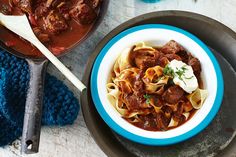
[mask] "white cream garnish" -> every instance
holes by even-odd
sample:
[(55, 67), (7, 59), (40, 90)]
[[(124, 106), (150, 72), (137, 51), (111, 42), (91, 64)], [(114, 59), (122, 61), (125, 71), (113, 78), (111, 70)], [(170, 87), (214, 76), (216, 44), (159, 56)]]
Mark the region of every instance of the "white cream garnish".
[(198, 82), (196, 76), (194, 75), (192, 67), (188, 65), (181, 61), (176, 60), (172, 60), (168, 65), (169, 68), (173, 70), (174, 74), (173, 82), (177, 85), (179, 85), (182, 89), (188, 93), (191, 93), (198, 88)]

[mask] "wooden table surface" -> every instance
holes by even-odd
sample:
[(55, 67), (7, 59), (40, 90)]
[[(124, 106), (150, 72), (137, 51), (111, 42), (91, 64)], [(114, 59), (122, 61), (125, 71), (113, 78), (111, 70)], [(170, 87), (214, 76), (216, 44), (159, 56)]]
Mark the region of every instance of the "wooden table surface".
[[(98, 42), (108, 33), (118, 25), (138, 15), (154, 11), (171, 10), (179, 10), (195, 12), (208, 16), (221, 22), (236, 32), (236, 0), (162, 0), (159, 2), (150, 4), (144, 3), (140, 0), (110, 0), (109, 8), (106, 17), (95, 33), (85, 42), (68, 55), (60, 59), (81, 79), (84, 71), (87, 60)], [(73, 125), (64, 127), (42, 127), (40, 146), (39, 154), (29, 155), (31, 157), (104, 157), (106, 156), (96, 144), (85, 125), (81, 111), (77, 119)], [(20, 153), (20, 141), (18, 139), (10, 145), (0, 149), (0, 157), (24, 157)], [(79, 99), (79, 92), (51, 65), (49, 65), (48, 72), (57, 77), (65, 82)], [(226, 157), (236, 157), (236, 150), (231, 147), (226, 150), (232, 154)]]

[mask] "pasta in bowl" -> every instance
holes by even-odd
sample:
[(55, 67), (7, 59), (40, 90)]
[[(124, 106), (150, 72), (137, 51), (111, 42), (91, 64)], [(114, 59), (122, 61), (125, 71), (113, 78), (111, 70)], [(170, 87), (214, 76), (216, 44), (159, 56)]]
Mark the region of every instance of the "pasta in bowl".
[(192, 117), (197, 110), (200, 109), (208, 94), (207, 90), (201, 89), (203, 85), (200, 74), (201, 72), (201, 66), (200, 61), (189, 53), (180, 45), (176, 41), (171, 40), (162, 47), (154, 47), (146, 45), (144, 42), (136, 44), (130, 48), (124, 50), (116, 61), (111, 72), (111, 76), (107, 82), (108, 99), (113, 106), (121, 115), (125, 119), (130, 123), (140, 128), (151, 131), (165, 131), (180, 126)]
[(203, 130), (211, 121), (216, 114), (220, 106), (223, 95), (223, 81), (221, 72), (218, 63), (210, 51), (199, 39), (187, 32), (181, 29), (166, 25), (152, 24), (133, 27), (119, 34), (110, 40), (102, 50), (95, 61), (91, 76), (91, 87), (92, 97), (96, 108), (103, 119), (112, 129), (121, 135), (129, 139), (143, 144), (154, 145), (166, 145), (176, 143), (188, 139)]

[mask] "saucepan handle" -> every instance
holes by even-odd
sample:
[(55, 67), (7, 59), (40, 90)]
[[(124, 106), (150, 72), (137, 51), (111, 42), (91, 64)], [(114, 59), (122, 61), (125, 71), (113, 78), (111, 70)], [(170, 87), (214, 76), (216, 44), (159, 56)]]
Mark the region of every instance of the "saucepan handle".
[(21, 146), (21, 152), (25, 154), (30, 154), (37, 153), (39, 148), (40, 135), (41, 127), (42, 109), (43, 97), (44, 81), (46, 70), (47, 60), (41, 61), (27, 60), (29, 66), (30, 74), (30, 78), (29, 85), (27, 93), (26, 105), (25, 107), (24, 122), (22, 135)]

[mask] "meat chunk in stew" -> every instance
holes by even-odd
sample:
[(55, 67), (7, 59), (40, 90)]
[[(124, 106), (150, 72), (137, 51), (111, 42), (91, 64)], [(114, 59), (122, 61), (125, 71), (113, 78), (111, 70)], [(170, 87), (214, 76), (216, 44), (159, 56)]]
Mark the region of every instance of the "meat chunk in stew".
[(99, 5), (101, 1), (102, 0), (89, 0), (93, 8), (97, 8)]
[(160, 67), (165, 67), (169, 62), (175, 59), (181, 61), (181, 57), (179, 55), (170, 53), (164, 54), (166, 53), (160, 53), (159, 52), (160, 56), (157, 61), (158, 61), (158, 65), (162, 66)]
[(146, 101), (144, 101), (135, 95), (131, 94), (129, 95), (128, 95), (124, 97), (124, 101), (127, 105), (128, 110), (132, 111), (142, 108), (147, 108), (149, 105), (144, 102)]
[(189, 65), (193, 68), (194, 74), (198, 77), (199, 77), (201, 70), (201, 66), (200, 62), (196, 57), (195, 59), (194, 57), (190, 59), (188, 63), (188, 65)]
[(34, 33), (37, 37), (42, 43), (45, 43), (50, 41), (50, 39), (49, 35), (43, 32), (39, 27), (35, 27), (34, 29), (33, 27), (33, 31)]
[(82, 1), (80, 1), (70, 10), (70, 14), (76, 21), (77, 19), (79, 23), (83, 25), (90, 24), (96, 19), (97, 15), (95, 11), (87, 4)]
[(16, 0), (14, 1), (13, 1), (15, 5), (21, 9), (23, 11), (29, 14), (33, 13), (32, 12), (32, 0)]
[(161, 52), (166, 53), (170, 53), (174, 54), (180, 52), (180, 51), (184, 51), (184, 48), (175, 41), (173, 40), (170, 41), (164, 45), (161, 49)]
[(184, 63), (188, 64), (189, 56), (187, 52), (185, 51), (181, 51), (177, 53), (176, 54), (181, 57), (181, 59)]
[(171, 86), (166, 90), (162, 96), (162, 97), (167, 103), (171, 104), (175, 104), (181, 99), (184, 94), (183, 88), (182, 90), (179, 86), (175, 85), (172, 85), (174, 86)]
[(58, 34), (63, 31), (67, 29), (68, 27), (68, 26), (65, 20), (60, 14), (53, 10), (53, 12), (52, 10), (44, 20), (44, 29), (49, 32), (54, 34)]
[(162, 57), (161, 55), (158, 61), (158, 65), (162, 66), (160, 67), (165, 67), (169, 62), (168, 58), (166, 56), (162, 55)]
[(12, 11), (11, 7), (7, 5), (4, 5), (0, 6), (0, 12), (6, 15), (11, 15)]
[(44, 16), (48, 13), (49, 10), (48, 7), (47, 8), (45, 3), (40, 3), (42, 4), (39, 4), (35, 10), (35, 15), (36, 19), (37, 19)]
[(134, 62), (130, 63), (137, 67), (141, 69), (147, 69), (148, 67), (152, 67), (156, 65), (157, 65), (158, 61), (157, 63), (159, 56), (160, 58), (160, 52), (158, 50), (154, 51), (150, 51), (149, 49), (145, 49), (143, 50), (139, 50), (133, 51), (130, 53), (129, 60), (134, 61)]
[(165, 58), (166, 56), (167, 58), (169, 61), (169, 62), (175, 59), (175, 60), (182, 61), (181, 57), (175, 54), (165, 54)]
[(158, 126), (160, 130), (168, 130), (169, 119), (165, 117), (165, 115), (164, 114), (160, 112), (161, 113), (157, 113), (156, 119), (157, 125)]
[(47, 0), (46, 3), (46, 5), (44, 5), (48, 8), (51, 7), (52, 3), (55, 3), (53, 4), (57, 3), (57, 0)]
[(180, 115), (175, 113), (173, 116), (174, 121), (178, 122), (178, 126), (179, 125), (183, 124), (186, 120), (185, 116), (184, 115)]
[(61, 13), (63, 17), (67, 20), (71, 19), (70, 18), (69, 12), (70, 10), (69, 4), (64, 1), (63, 1), (59, 3), (56, 7), (59, 13)]

